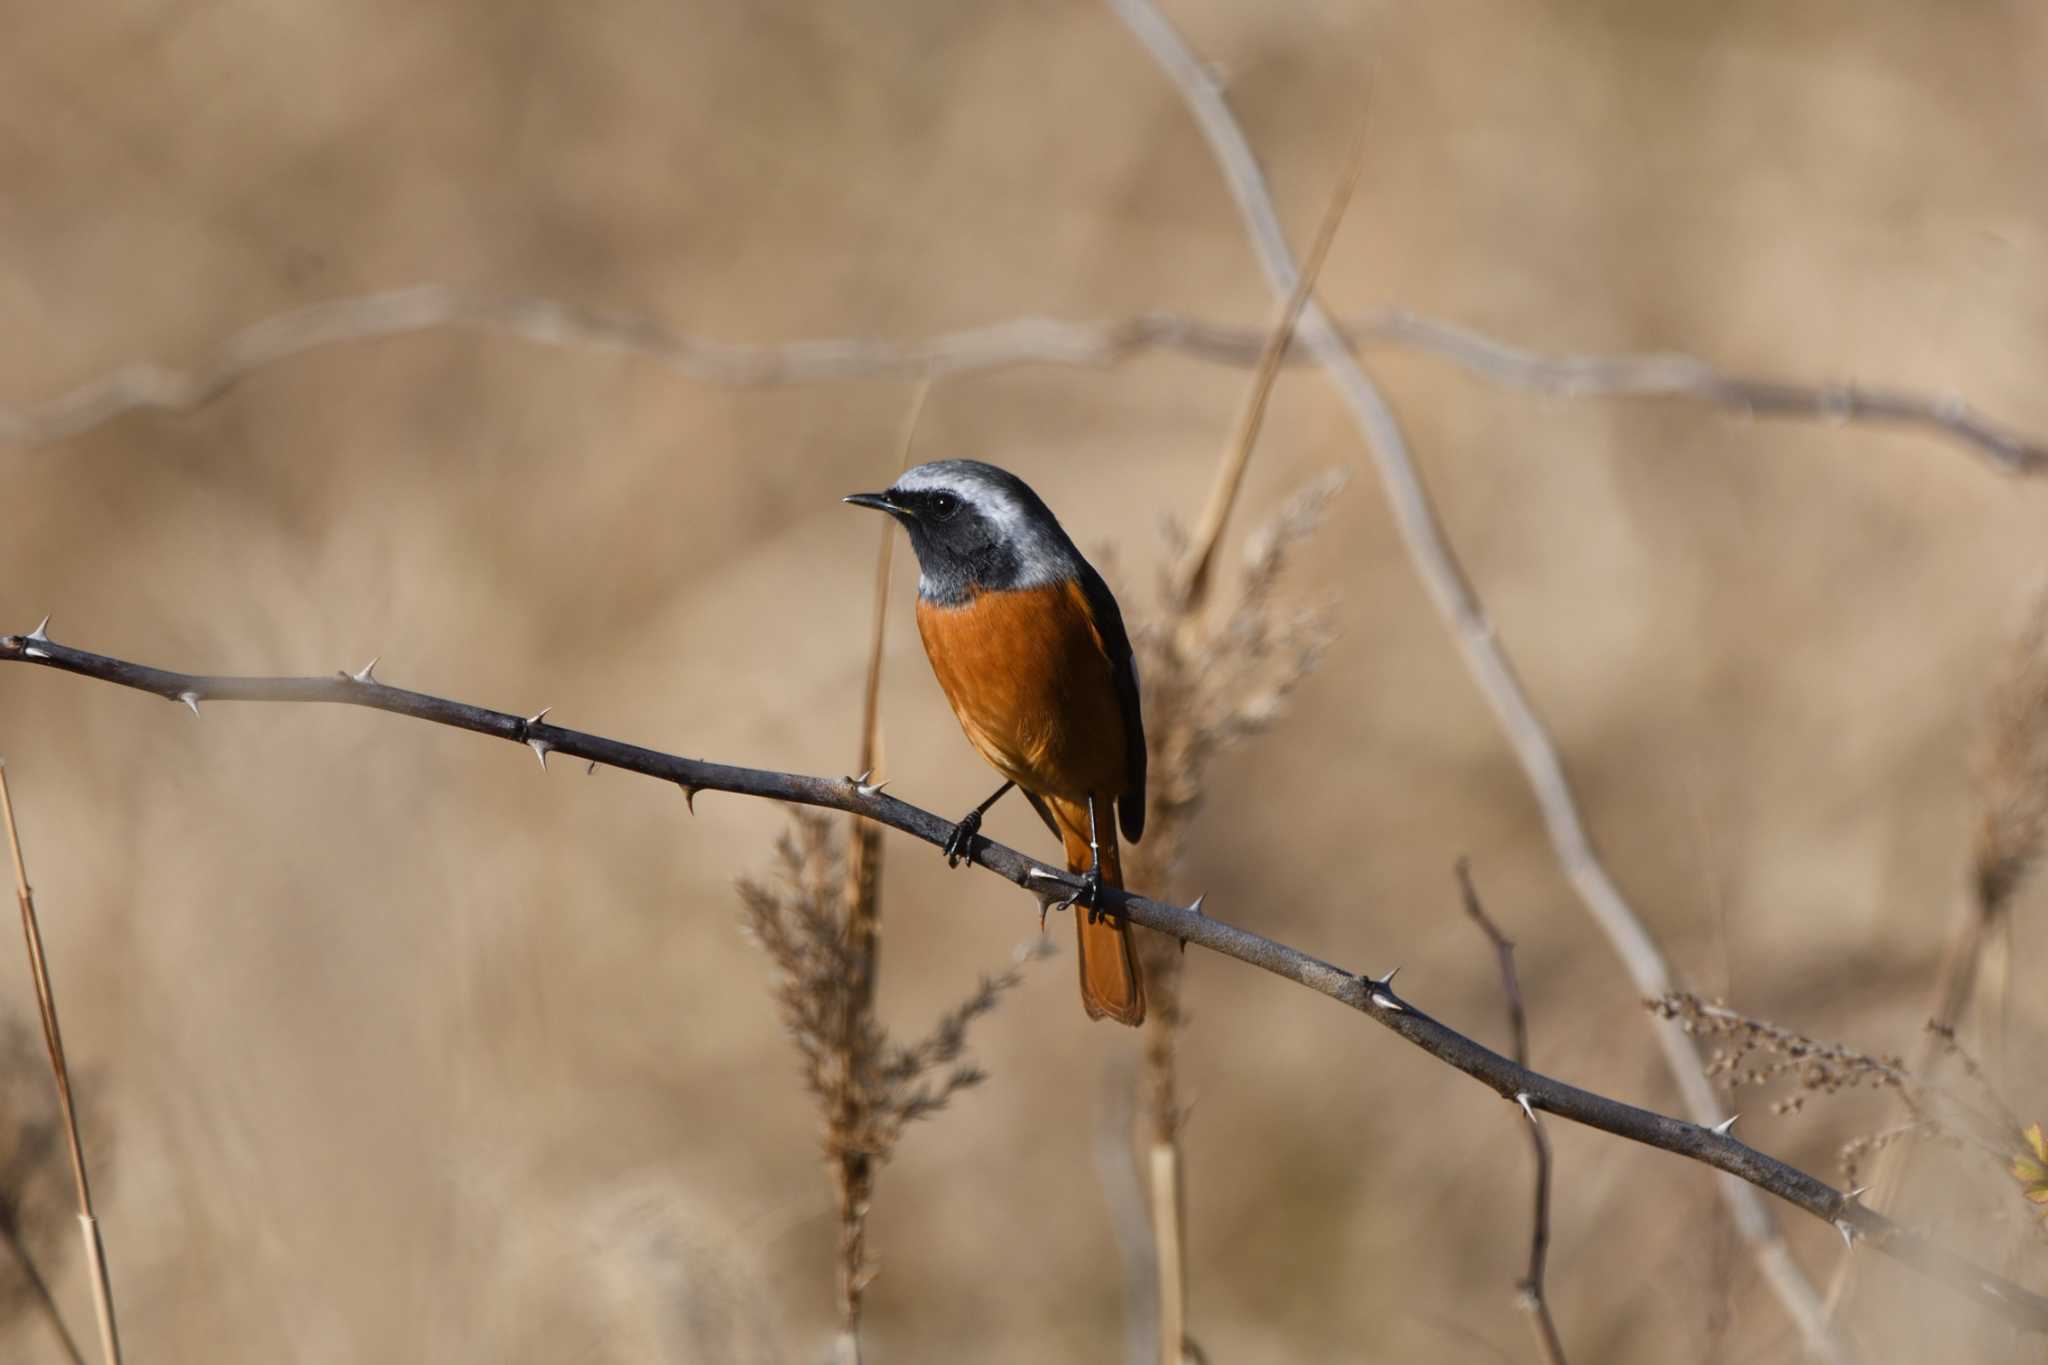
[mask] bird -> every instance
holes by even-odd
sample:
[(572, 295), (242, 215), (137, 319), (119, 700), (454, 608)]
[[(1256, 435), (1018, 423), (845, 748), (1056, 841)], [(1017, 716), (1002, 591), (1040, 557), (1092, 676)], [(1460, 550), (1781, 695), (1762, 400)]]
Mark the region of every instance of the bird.
[(1145, 993), (1127, 921), (1102, 909), (1102, 887), (1123, 887), (1117, 834), (1136, 844), (1145, 830), (1147, 757), (1137, 672), (1121, 609), (1100, 574), (1087, 562), (1047, 505), (1020, 477), (993, 465), (972, 459), (947, 459), (908, 468), (886, 491), (848, 495), (844, 502), (887, 513), (905, 528), (919, 565), (916, 625), (938, 681), (970, 744), (1006, 779), (1000, 788), (959, 820), (942, 850), (950, 866), (970, 862), (983, 815), (1015, 786), (1058, 838), (1079, 886), (1060, 906), (1083, 908), (1076, 914), (1081, 998), (1088, 1016), (1137, 1027), (1145, 1017)]

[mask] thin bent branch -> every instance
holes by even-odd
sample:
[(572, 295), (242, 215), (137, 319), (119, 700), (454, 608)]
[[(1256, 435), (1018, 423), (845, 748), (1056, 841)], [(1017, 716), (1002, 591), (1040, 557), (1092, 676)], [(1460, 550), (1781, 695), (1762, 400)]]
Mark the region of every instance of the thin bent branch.
[[(1488, 702), (1533, 791), (1560, 867), (1622, 960), (1641, 996), (1660, 996), (1671, 990), (1672, 973), (1660, 950), (1597, 853), (1555, 744), (1464, 571), (1437, 515), (1397, 417), (1381, 390), (1364, 372), (1322, 306), (1310, 298), (1299, 321), (1299, 333), (1349, 408), (1375, 462), (1408, 555), (1478, 687)], [(1273, 295), (1285, 298), (1300, 278), (1257, 158), (1209, 71), (1153, 0), (1107, 0), (1178, 91), (1215, 156)], [(1735, 1222), (1779, 1300), (1797, 1323), (1809, 1349), (1830, 1362), (1848, 1357), (1830, 1327), (1821, 1297), (1791, 1258), (1771, 1210), (1751, 1191), (1730, 1180), (1721, 1185)], [(1724, 1118), (1693, 1043), (1670, 1021), (1652, 1021), (1653, 1030), (1690, 1116), (1710, 1127)]]
[[(1527, 1273), (1517, 1286), (1523, 1307), (1529, 1313), (1533, 1331), (1547, 1365), (1566, 1365), (1567, 1356), (1546, 1295), (1546, 1273), (1550, 1231), (1552, 1152), (1538, 1116), (1532, 1109), (1525, 1112), (1534, 1158), (1535, 1175), (1531, 1241)], [(1472, 878), (1468, 862), (1461, 858), (1455, 866), (1465, 910), (1494, 948), (1513, 1039), (1513, 1060), (1526, 1068), (1529, 1060), (1526, 1011), (1514, 962), (1514, 945), (1486, 913)]]
[[(653, 319), (529, 296), (472, 294), (431, 284), (319, 303), (261, 320), (231, 335), (213, 355), (186, 369), (145, 361), (121, 366), (50, 399), (0, 407), (0, 444), (29, 448), (52, 445), (135, 411), (187, 412), (200, 408), (265, 368), (323, 349), (447, 329), (477, 330), (547, 346), (602, 350), (650, 359), (693, 381), (732, 386), (769, 386), (862, 379), (936, 377), (1034, 365), (1103, 368), (1150, 350), (1174, 351), (1215, 364), (1256, 366), (1270, 329), (1222, 325), (1162, 310), (1122, 320), (1087, 323), (1028, 316), (912, 341), (836, 338), (753, 345), (718, 342), (681, 333)], [(1429, 353), (1502, 386), (1558, 395), (1679, 398), (1758, 415), (1906, 426), (1952, 441), (2006, 473), (2033, 474), (2048, 470), (2048, 446), (1982, 417), (1958, 396), (1837, 384), (1803, 385), (1724, 373), (1702, 359), (1671, 353), (1611, 356), (1543, 355), (1450, 323), (1398, 310), (1380, 310), (1346, 321), (1340, 333), (1348, 347), (1380, 345)], [(1299, 364), (1309, 357), (1298, 341), (1282, 361)]]
[[(1749, 1147), (1729, 1134), (1617, 1101), (1532, 1071), (1464, 1036), (1397, 996), (1389, 979), (1358, 975), (1197, 910), (1106, 889), (1106, 907), (1141, 925), (1251, 965), (1325, 995), (1367, 1017), (1510, 1100), (1707, 1165), (1770, 1193), (1953, 1289), (2008, 1322), (2031, 1331), (2048, 1333), (2048, 1299), (1995, 1275), (1864, 1206), (1820, 1179)], [(114, 683), (197, 708), (206, 700), (346, 704), (413, 717), (675, 783), (687, 793), (714, 790), (857, 814), (941, 847), (954, 823), (855, 779), (812, 776), (697, 760), (475, 705), (391, 686), (375, 679), (371, 669), (325, 677), (255, 677), (184, 674), (88, 652), (47, 639), (47, 623), (27, 635), (0, 636), (0, 663), (29, 663)], [(1073, 890), (1072, 875), (983, 837), (975, 838), (973, 862), (1027, 891), (1043, 904)]]

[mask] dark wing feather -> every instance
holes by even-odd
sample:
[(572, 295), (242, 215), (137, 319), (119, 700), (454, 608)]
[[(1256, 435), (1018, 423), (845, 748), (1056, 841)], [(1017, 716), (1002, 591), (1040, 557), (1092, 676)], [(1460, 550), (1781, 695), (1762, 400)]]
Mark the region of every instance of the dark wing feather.
[(1079, 581), (1112, 669), (1125, 729), (1127, 790), (1118, 801), (1118, 822), (1125, 838), (1134, 844), (1140, 840), (1146, 821), (1147, 751), (1142, 719), (1139, 686), (1132, 651), (1121, 613), (1112, 593), (1097, 571), (1083, 559)]

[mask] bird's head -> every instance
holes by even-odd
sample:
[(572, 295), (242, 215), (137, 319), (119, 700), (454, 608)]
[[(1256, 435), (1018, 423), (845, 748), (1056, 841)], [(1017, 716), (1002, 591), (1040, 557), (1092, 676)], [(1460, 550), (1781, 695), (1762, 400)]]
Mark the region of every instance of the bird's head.
[(981, 591), (1000, 591), (1041, 586), (1077, 576), (1080, 555), (1043, 501), (1019, 478), (990, 464), (969, 460), (946, 460), (913, 467), (884, 492), (847, 495), (844, 502), (888, 513), (904, 525), (920, 565), (920, 596), (940, 606), (960, 605)]

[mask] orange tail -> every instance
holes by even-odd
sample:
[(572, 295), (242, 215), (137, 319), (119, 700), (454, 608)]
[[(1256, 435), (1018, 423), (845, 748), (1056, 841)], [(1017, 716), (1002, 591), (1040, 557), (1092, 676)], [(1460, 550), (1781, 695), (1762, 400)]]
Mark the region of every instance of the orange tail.
[[(1077, 924), (1080, 985), (1083, 1005), (1091, 1019), (1110, 1018), (1132, 1027), (1141, 1024), (1145, 1016), (1144, 994), (1128, 926), (1122, 921), (1105, 915), (1093, 918), (1078, 905), (1073, 910)], [(1068, 870), (1084, 873), (1091, 864), (1086, 804), (1048, 801), (1062, 828)], [(1113, 813), (1106, 803), (1098, 802), (1097, 838), (1100, 844), (1102, 880), (1106, 885), (1123, 887)]]

